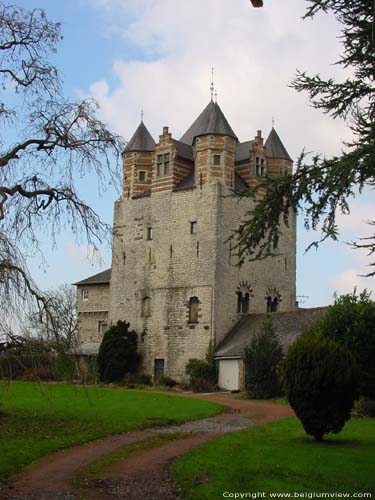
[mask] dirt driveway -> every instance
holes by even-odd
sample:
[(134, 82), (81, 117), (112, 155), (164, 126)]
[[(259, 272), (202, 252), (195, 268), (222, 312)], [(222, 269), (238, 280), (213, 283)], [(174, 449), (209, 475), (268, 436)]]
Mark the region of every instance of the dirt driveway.
[[(0, 491), (0, 498), (10, 500), (107, 500), (113, 499), (134, 500), (179, 500), (178, 486), (168, 477), (168, 465), (172, 460), (185, 453), (192, 448), (221, 435), (256, 425), (264, 424), (293, 414), (292, 410), (287, 406), (238, 399), (238, 395), (227, 393), (205, 395), (188, 394), (182, 397), (196, 397), (223, 404), (226, 408), (226, 412), (217, 416), (179, 425), (130, 432), (101, 439), (65, 450), (43, 458), (11, 478), (5, 488)], [(106, 469), (105, 477), (93, 480), (85, 480), (85, 469), (102, 457), (120, 448), (157, 435), (176, 432), (185, 434), (183, 438), (171, 441), (156, 448), (150, 449), (129, 458), (119, 460)]]

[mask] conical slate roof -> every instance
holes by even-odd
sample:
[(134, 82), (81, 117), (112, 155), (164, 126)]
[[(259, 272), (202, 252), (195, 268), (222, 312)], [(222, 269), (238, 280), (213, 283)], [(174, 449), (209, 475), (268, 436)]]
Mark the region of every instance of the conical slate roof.
[(276, 131), (273, 127), (265, 143), (265, 147), (267, 152), (267, 156), (273, 158), (285, 159), (291, 161), (292, 160), (283, 144)]
[(137, 151), (154, 151), (155, 147), (155, 142), (152, 137), (142, 120), (133, 136), (128, 143), (125, 149), (126, 152)]
[(211, 100), (210, 102), (181, 138), (180, 141), (187, 144), (192, 145), (196, 136), (211, 134), (215, 134), (231, 136), (237, 139), (236, 135), (233, 131), (222, 111), (217, 103)]

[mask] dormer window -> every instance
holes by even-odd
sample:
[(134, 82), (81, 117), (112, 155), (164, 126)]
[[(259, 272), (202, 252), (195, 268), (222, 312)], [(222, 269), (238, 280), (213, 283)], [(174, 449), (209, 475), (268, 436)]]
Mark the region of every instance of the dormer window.
[(138, 178), (139, 182), (146, 182), (147, 178), (147, 172), (145, 171), (138, 171)]
[(260, 157), (256, 156), (255, 161), (255, 173), (257, 177), (262, 176), (262, 177), (266, 175), (266, 166), (265, 159)]
[(214, 166), (220, 166), (221, 162), (221, 155), (215, 154), (213, 156), (213, 162)]
[(158, 177), (165, 175), (169, 175), (170, 171), (170, 153), (167, 153), (163, 154), (157, 155), (157, 169), (156, 173)]

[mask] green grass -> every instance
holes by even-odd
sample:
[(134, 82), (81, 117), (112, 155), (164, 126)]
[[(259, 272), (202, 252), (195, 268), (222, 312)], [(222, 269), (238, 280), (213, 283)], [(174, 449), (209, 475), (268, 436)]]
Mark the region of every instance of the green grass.
[(74, 386), (62, 384), (42, 384), (27, 382), (13, 382), (9, 384), (0, 382), (0, 400), (2, 404), (0, 418), (0, 478), (4, 477), (37, 458), (55, 450), (91, 440), (106, 435), (173, 422), (182, 422), (189, 420), (203, 418), (221, 411), (220, 405), (201, 400), (166, 395), (106, 388)]
[[(375, 492), (375, 419), (351, 419), (339, 435), (330, 435), (324, 443), (317, 443), (306, 436), (298, 420), (292, 417), (270, 424), (227, 435), (195, 449), (177, 460), (171, 467), (172, 476), (176, 479), (182, 488), (184, 500), (215, 500), (223, 497), (223, 492), (351, 492)], [(200, 484), (196, 477), (203, 477), (208, 477), (208, 483)]]

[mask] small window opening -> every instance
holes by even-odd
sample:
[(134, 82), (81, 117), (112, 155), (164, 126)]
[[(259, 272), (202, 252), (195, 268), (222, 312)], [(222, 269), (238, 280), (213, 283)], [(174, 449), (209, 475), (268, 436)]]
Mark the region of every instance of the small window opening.
[(194, 221), (190, 223), (190, 233), (192, 234), (196, 234), (197, 232), (197, 223), (198, 222)]
[(278, 297), (274, 297), (268, 296), (267, 299), (267, 312), (271, 313), (273, 312), (277, 312), (279, 307), (279, 301)]
[(214, 162), (214, 166), (220, 166), (221, 162), (221, 155), (214, 154), (216, 155), (213, 156)]
[(83, 289), (82, 292), (82, 300), (84, 301), (88, 301), (89, 299), (89, 290), (87, 289)]
[(146, 232), (146, 240), (153, 240), (153, 228), (151, 227), (147, 227)]
[(139, 182), (146, 182), (147, 178), (147, 172), (145, 171), (138, 171), (138, 178)]
[(98, 333), (103, 334), (106, 332), (108, 324), (107, 325), (107, 321), (103, 320), (99, 320), (98, 323)]
[(192, 324), (197, 324), (198, 322), (199, 301), (200, 300), (196, 297), (191, 297), (189, 301), (189, 323)]
[(151, 301), (150, 297), (144, 297), (142, 301), (142, 305), (141, 316), (143, 318), (147, 318), (151, 316)]
[(242, 292), (237, 292), (237, 313), (241, 313), (244, 314), (248, 313), (249, 309), (250, 301), (250, 294), (247, 292), (243, 294)]
[(256, 176), (260, 176), (260, 159), (258, 156), (255, 158), (256, 162), (255, 170)]
[(262, 157), (261, 162), (260, 172), (261, 176), (265, 176), (265, 161)]
[(196, 250), (196, 254), (198, 258), (199, 256), (200, 247), (199, 245), (199, 241), (197, 241)]

